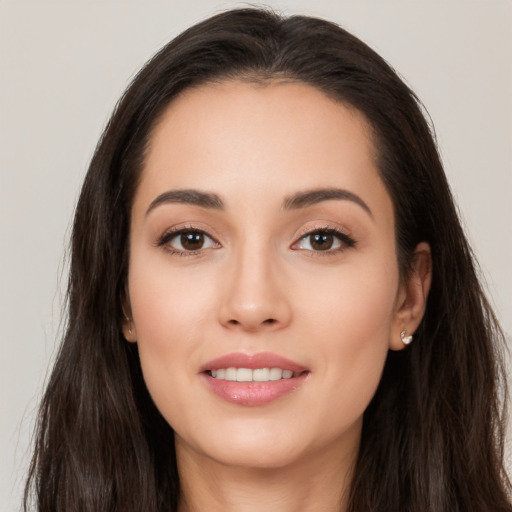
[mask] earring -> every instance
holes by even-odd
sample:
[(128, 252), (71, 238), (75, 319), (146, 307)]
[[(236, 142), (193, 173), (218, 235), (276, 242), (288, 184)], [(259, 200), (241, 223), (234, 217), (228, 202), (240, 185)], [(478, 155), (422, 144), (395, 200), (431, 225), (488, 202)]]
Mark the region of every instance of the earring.
[(132, 328), (131, 323), (133, 322), (129, 319), (124, 310), (124, 308), (122, 308), (122, 311), (126, 321), (128, 324), (128, 332), (130, 336), (132, 333)]
[(400, 333), (401, 339), (404, 345), (408, 345), (413, 341), (413, 337), (412, 335), (406, 336), (406, 331), (405, 329)]

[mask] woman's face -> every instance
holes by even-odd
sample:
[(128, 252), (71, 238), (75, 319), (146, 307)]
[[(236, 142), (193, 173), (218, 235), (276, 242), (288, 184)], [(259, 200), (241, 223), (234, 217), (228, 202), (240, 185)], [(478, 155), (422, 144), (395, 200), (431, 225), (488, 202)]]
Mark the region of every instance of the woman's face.
[(362, 116), (307, 84), (270, 82), (265, 86), (235, 81), (189, 89), (171, 104), (155, 128), (132, 209), (129, 274), (129, 305), (133, 322), (123, 328), (127, 338), (138, 343), (144, 378), (156, 406), (175, 431), (178, 452), (227, 464), (248, 467), (279, 467), (327, 453), (351, 457), (357, 450), (364, 411), (376, 390), (388, 349), (399, 347), (401, 328), (400, 306), (402, 299), (396, 255), (393, 206), (377, 170), (369, 128)]

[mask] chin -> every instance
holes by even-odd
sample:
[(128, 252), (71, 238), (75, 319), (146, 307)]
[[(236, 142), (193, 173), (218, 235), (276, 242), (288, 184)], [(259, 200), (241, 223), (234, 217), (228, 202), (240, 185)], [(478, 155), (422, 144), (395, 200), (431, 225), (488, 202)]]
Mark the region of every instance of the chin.
[(280, 446), (276, 441), (270, 446), (264, 446), (256, 445), (249, 440), (245, 444), (239, 443), (231, 445), (228, 451), (225, 445), (220, 450), (212, 450), (209, 457), (226, 466), (247, 469), (280, 469), (292, 465), (301, 459), (301, 450), (295, 447)]
[[(197, 436), (182, 438), (177, 433), (176, 438), (176, 448), (178, 453), (186, 453), (189, 449), (205, 458), (223, 465), (241, 468), (268, 469), (285, 467), (299, 460), (304, 454), (311, 443), (301, 436), (290, 435), (290, 424), (286, 429), (281, 425), (270, 425), (266, 422), (259, 422), (255, 425), (243, 425), (236, 421), (237, 425), (223, 426), (218, 426)], [(295, 434), (300, 429), (295, 428)]]

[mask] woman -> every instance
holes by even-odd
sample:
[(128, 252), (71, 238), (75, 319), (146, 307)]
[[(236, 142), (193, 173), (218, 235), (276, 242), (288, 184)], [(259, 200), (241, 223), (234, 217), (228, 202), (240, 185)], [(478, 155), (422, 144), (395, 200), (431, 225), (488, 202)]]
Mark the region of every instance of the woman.
[(331, 23), (306, 17), (282, 18), (266, 11), (247, 9), (223, 13), (192, 27), (162, 49), (141, 71), (121, 100), (96, 150), (77, 205), (72, 242), (68, 328), (41, 407), (38, 437), (26, 498), (34, 486), (38, 510), (172, 510), (183, 512), (200, 510), (445, 511), (511, 511), (508, 482), (503, 466), (501, 332), (482, 293), (433, 140), (415, 96), (383, 60), (359, 40)]

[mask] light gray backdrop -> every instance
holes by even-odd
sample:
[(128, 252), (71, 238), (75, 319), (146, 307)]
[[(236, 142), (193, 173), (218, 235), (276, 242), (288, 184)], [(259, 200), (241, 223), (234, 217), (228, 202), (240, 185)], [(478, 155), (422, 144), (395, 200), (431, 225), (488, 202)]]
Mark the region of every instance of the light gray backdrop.
[[(0, 389), (0, 510), (7, 512), (18, 510), (28, 459), (30, 434), (35, 410), (55, 347), (66, 271), (64, 256), (75, 200), (91, 154), (111, 110), (129, 80), (146, 59), (173, 36), (191, 24), (222, 9), (244, 4), (226, 1), (89, 0), (51, 1), (0, 0), (0, 316), (1, 320)], [(423, 100), (434, 121), (445, 166), (489, 290), (507, 333), (512, 333), (512, 2), (508, 0), (352, 0), (275, 0), (266, 3), (289, 13), (298, 12), (326, 17), (353, 31), (391, 62)]]

